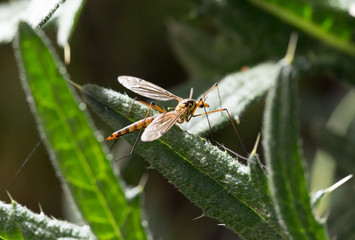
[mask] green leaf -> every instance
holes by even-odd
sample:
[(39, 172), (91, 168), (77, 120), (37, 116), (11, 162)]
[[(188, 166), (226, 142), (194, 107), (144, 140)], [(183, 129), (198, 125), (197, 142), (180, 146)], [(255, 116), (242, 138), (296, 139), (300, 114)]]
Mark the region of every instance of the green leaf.
[(59, 62), (48, 40), (40, 31), (34, 32), (32, 28), (25, 23), (21, 23), (15, 46), (15, 51), (20, 70), (21, 79), (30, 105), (37, 122), (41, 136), (47, 147), (54, 165), (60, 173), (63, 182), (68, 187), (77, 206), (97, 237), (101, 239), (146, 239), (145, 233), (141, 223), (141, 216), (136, 204), (131, 204), (125, 197), (124, 189), (118, 184), (118, 180), (115, 176), (97, 135), (92, 132), (93, 126), (84, 110), (86, 105), (78, 101), (76, 95), (68, 81), (65, 68)]
[(80, 226), (48, 217), (44, 215), (44, 213), (37, 214), (20, 205), (14, 201), (10, 205), (0, 201), (0, 238), (5, 239), (36, 239), (49, 240), (61, 238), (82, 239), (93, 239), (94, 237), (88, 226)]
[(294, 0), (290, 1), (276, 0), (250, 0), (250, 2), (274, 15), (314, 37), (347, 54), (355, 56), (354, 29), (355, 19), (348, 14), (348, 12), (342, 12), (329, 6), (320, 5), (313, 2), (311, 3), (304, 1)]
[[(200, 137), (184, 132), (175, 125), (164, 136), (154, 142), (138, 142), (135, 151), (146, 159), (154, 168), (160, 172), (186, 196), (203, 210), (204, 214), (218, 219), (228, 227), (247, 239), (281, 239), (283, 236), (278, 226), (271, 224), (262, 212), (262, 203), (255, 190), (254, 185), (249, 182), (249, 169), (227, 154)], [(132, 104), (133, 100), (127, 96), (95, 85), (85, 85), (82, 89), (83, 96), (94, 111), (115, 130), (120, 129)], [(145, 117), (147, 110), (147, 106), (136, 102), (126, 124), (134, 122)], [(136, 140), (137, 134), (126, 134), (123, 138), (132, 144)], [(118, 158), (128, 154), (122, 152)]]
[(248, 165), (250, 168), (250, 179), (259, 195), (259, 197), (261, 200), (263, 204), (262, 209), (264, 209), (262, 213), (267, 214), (269, 215), (265, 216), (265, 217), (269, 219), (270, 224), (274, 224), (277, 227), (278, 223), (277, 217), (270, 194), (269, 186), (266, 172), (264, 168), (266, 167), (261, 164), (259, 157), (256, 154), (252, 153), (249, 157), (248, 161)]
[(264, 139), (263, 143), (267, 165), (269, 169), (269, 181), (271, 194), (280, 222), (284, 223), (284, 227), (292, 239), (326, 239), (326, 234), (323, 226), (315, 218), (312, 213), (310, 199), (304, 174), (302, 154), (298, 137), (298, 118), (297, 85), (295, 80), (292, 76), (292, 71), (291, 66), (281, 61), (282, 67), (275, 86), (268, 95), (267, 100), (264, 118), (265, 118), (263, 130)]
[[(252, 66), (267, 59), (280, 59), (285, 52), (289, 35), (294, 29), (285, 21), (283, 22), (252, 4), (247, 2), (239, 1), (229, 1), (224, 4), (220, 1), (203, 1), (202, 4), (195, 4), (188, 18), (183, 18), (182, 22), (172, 21), (168, 22), (168, 28), (170, 36), (170, 41), (177, 56), (189, 75), (189, 80), (217, 81), (223, 76), (239, 70), (244, 66)], [(300, 33), (298, 56), (294, 63), (298, 73), (309, 76), (310, 72), (318, 74), (328, 74), (334, 79), (354, 83), (353, 55), (349, 55), (349, 51), (342, 52), (328, 47), (310, 36)], [(354, 18), (347, 18), (348, 12), (339, 12), (325, 8), (325, 15), (331, 18), (337, 18), (338, 14), (351, 21), (350, 24), (344, 24), (339, 28), (352, 30)], [(313, 10), (322, 14), (324, 7)], [(285, 9), (291, 3), (283, 4)]]
[[(198, 8), (203, 8), (203, 13), (196, 13), (197, 16), (191, 20), (182, 22), (172, 21), (168, 21), (169, 38), (175, 53), (188, 73), (190, 79), (195, 80), (204, 80), (222, 76), (229, 74), (243, 68), (245, 66), (251, 66), (268, 59), (278, 59), (284, 54), (291, 29), (285, 24), (280, 24), (262, 11), (246, 3), (240, 2), (237, 7), (230, 4), (224, 6), (204, 4)], [(272, 26), (272, 31), (267, 27), (263, 25)], [(286, 46), (281, 49), (280, 46)]]

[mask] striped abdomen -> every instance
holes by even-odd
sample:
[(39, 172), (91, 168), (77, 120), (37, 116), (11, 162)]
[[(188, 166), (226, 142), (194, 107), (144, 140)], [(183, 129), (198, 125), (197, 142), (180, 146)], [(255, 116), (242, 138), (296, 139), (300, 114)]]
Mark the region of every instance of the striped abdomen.
[[(146, 127), (158, 116), (154, 116), (144, 119), (140, 120), (130, 125), (115, 132), (104, 141), (108, 141), (116, 139), (121, 136), (141, 129)], [(144, 122), (144, 127), (143, 125)]]

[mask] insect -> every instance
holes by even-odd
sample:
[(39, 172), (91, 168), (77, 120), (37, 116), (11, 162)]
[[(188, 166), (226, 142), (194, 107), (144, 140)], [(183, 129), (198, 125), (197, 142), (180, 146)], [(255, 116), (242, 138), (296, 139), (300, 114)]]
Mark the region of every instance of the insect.
[[(217, 82), (197, 101), (192, 99), (193, 89), (191, 90), (189, 98), (185, 99), (181, 98), (154, 84), (139, 78), (128, 76), (119, 76), (118, 81), (126, 88), (140, 95), (145, 97), (162, 101), (177, 100), (178, 104), (173, 111), (168, 112), (153, 103), (149, 104), (139, 100), (138, 101), (148, 106), (149, 106), (148, 111), (145, 118), (140, 120), (113, 133), (104, 141), (108, 141), (116, 139), (125, 134), (140, 130), (141, 132), (144, 127), (146, 129), (141, 136), (141, 141), (148, 142), (156, 140), (163, 136), (175, 123), (181, 124), (190, 121), (192, 117), (210, 114), (216, 112), (226, 111), (231, 121), (233, 127), (240, 141), (240, 138), (228, 110), (224, 108), (207, 112), (207, 110), (203, 113), (195, 115), (195, 111), (199, 108), (208, 108), (209, 106), (205, 101), (208, 94), (215, 88), (219, 91)], [(149, 112), (151, 108), (157, 110), (162, 113), (154, 116), (148, 117)], [(139, 134), (133, 147), (130, 154), (128, 156), (132, 154), (139, 138)], [(132, 110), (133, 104), (130, 110)]]

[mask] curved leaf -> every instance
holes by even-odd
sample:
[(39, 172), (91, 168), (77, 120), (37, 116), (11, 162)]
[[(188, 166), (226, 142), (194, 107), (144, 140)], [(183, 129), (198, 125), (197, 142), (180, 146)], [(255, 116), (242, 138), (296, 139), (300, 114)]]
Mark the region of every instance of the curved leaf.
[(264, 139), (263, 143), (265, 151), (265, 156), (269, 172), (269, 181), (271, 190), (271, 194), (279, 218), (291, 238), (296, 239), (326, 239), (326, 234), (323, 226), (317, 221), (313, 215), (305, 178), (304, 173), (301, 150), (298, 137), (297, 108), (298, 107), (296, 89), (296, 81), (292, 78), (291, 65), (285, 64), (281, 69), (275, 86), (268, 95), (265, 112), (265, 118), (263, 130)]
[(126, 200), (124, 190), (118, 183), (103, 149), (98, 139), (92, 131), (93, 127), (83, 109), (85, 108), (85, 104), (78, 102), (75, 94), (67, 80), (65, 69), (58, 61), (48, 41), (40, 31), (34, 32), (30, 26), (25, 23), (20, 23), (15, 49), (20, 69), (21, 78), (29, 103), (36, 118), (42, 139), (46, 144), (54, 165), (61, 174), (63, 183), (67, 185), (77, 205), (86, 221), (90, 224), (93, 232), (101, 239), (146, 239), (139, 212), (136, 204), (132, 205)]
[(249, 1), (274, 15), (306, 32), (312, 36), (350, 55), (355, 56), (354, 28), (353, 27), (355, 23), (355, 19), (346, 12), (342, 12), (331, 8), (330, 6), (326, 7), (304, 1), (294, 0), (290, 1), (274, 0), (251, 0)]
[(10, 205), (0, 201), (0, 239), (38, 239), (49, 240), (61, 238), (80, 239), (93, 239), (94, 237), (88, 226), (79, 226), (63, 221), (62, 221), (45, 216), (42, 211), (40, 214), (33, 213), (25, 207), (20, 205), (14, 201)]
[[(248, 239), (279, 239), (283, 237), (279, 229), (269, 222), (266, 217), (268, 214), (259, 213), (262, 209), (262, 203), (255, 191), (254, 187), (249, 181), (249, 169), (227, 154), (200, 137), (182, 131), (175, 126), (159, 139), (152, 142), (138, 142), (135, 151), (145, 158), (156, 169), (161, 173), (193, 202), (203, 209), (204, 214), (218, 219), (231, 229)], [(132, 104), (133, 100), (127, 96), (110, 90), (93, 85), (85, 85), (82, 89), (83, 96), (95, 112), (112, 127), (116, 130), (122, 127), (126, 115)], [(143, 118), (146, 114), (147, 106), (136, 102), (128, 121), (131, 123)], [(132, 143), (136, 140), (136, 134), (128, 134), (122, 137)], [(121, 153), (120, 158), (128, 153)]]

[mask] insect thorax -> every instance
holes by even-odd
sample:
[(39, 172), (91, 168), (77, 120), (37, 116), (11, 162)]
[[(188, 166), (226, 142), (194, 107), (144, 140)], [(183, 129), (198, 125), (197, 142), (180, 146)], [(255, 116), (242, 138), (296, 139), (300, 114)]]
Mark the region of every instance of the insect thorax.
[(192, 114), (193, 114), (194, 110), (196, 109), (197, 105), (196, 101), (193, 99), (183, 99), (183, 100), (179, 102), (179, 103), (175, 109), (175, 111), (179, 112), (186, 108), (188, 108), (187, 109), (184, 114), (183, 113), (180, 117), (181, 120), (186, 120), (186, 118)]

